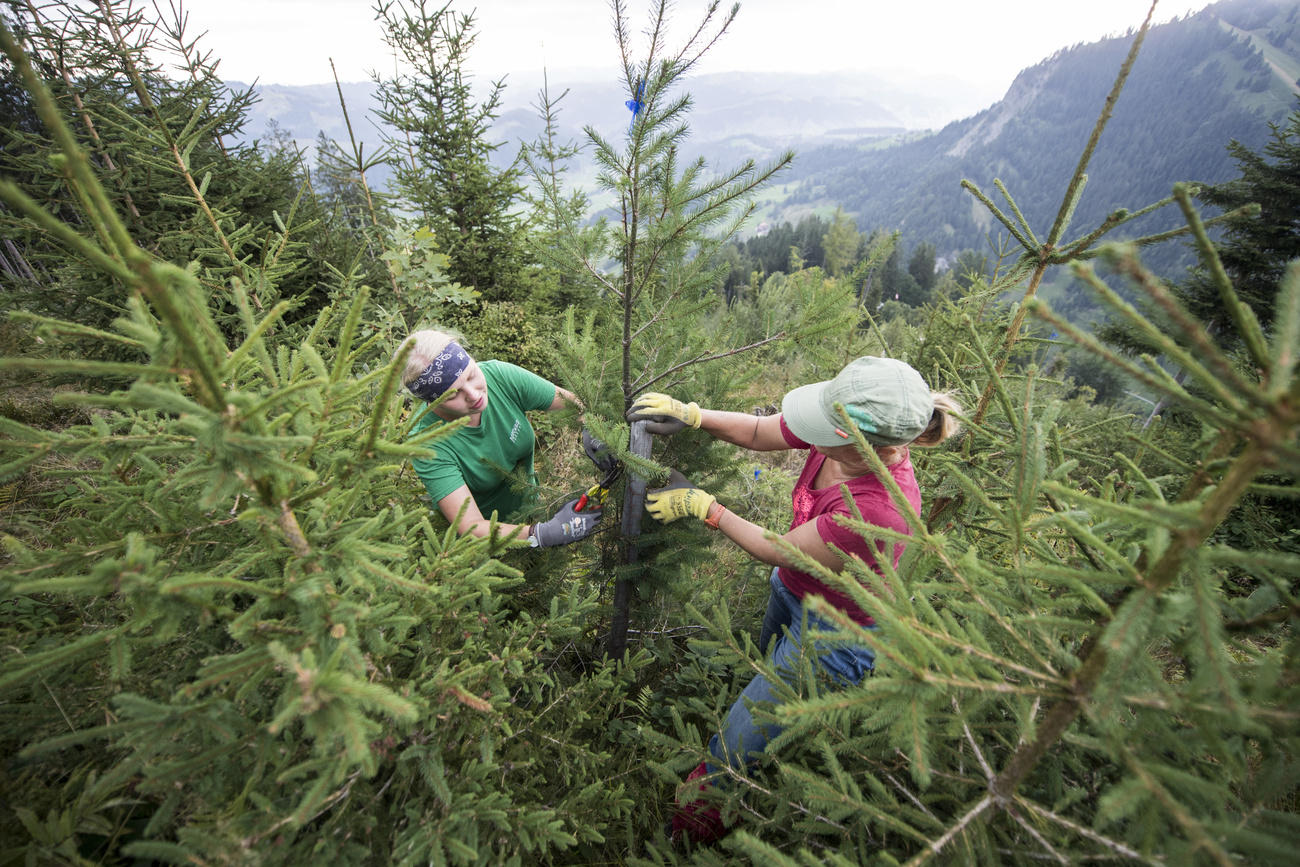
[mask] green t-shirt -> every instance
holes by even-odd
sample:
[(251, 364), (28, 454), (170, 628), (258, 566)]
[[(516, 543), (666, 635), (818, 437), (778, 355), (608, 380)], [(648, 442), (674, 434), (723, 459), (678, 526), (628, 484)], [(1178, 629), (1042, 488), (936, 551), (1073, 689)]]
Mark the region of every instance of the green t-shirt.
[[(557, 392), (556, 386), (539, 376), (508, 362), (490, 360), (479, 363), (487, 383), (488, 401), (477, 427), (463, 427), (450, 436), (433, 444), (435, 458), (413, 460), (413, 466), (435, 504), (463, 485), (467, 485), (484, 517), (490, 517), (495, 510), (500, 520), (508, 520), (531, 499), (531, 492), (515, 490), (509, 476), (520, 469), (531, 486), (536, 486), (533, 459), (535, 436), (524, 411), (549, 409)], [(426, 411), (412, 432), (412, 436), (443, 420), (430, 411)]]

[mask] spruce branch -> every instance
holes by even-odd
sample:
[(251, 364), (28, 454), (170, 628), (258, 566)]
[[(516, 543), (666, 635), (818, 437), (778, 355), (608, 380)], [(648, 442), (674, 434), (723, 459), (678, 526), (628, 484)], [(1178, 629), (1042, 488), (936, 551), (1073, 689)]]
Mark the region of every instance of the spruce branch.
[(1222, 302), (1252, 358), (1255, 365), (1262, 369), (1267, 367), (1269, 359), (1266, 343), (1258, 321), (1249, 307), (1242, 302), (1224, 268), (1220, 256), (1191, 200), (1191, 188), (1185, 184), (1177, 184), (1174, 189), (1174, 195), (1192, 232), (1202, 263), (1208, 268), (1212, 282), (1217, 287)]
[[(1125, 244), (1130, 244), (1140, 248), (1160, 244), (1166, 241), (1193, 234), (1193, 229), (1186, 224), (1181, 227), (1158, 233), (1125, 240)], [(1203, 219), (1204, 226), (1208, 228), (1225, 222), (1229, 223), (1241, 218), (1258, 215), (1259, 209), (1257, 205), (1247, 205), (1208, 219)], [(1070, 258), (1079, 260), (1088, 260), (1101, 255), (1105, 247), (1079, 251)]]
[[(187, 41), (185, 34), (188, 24), (188, 15), (177, 5), (176, 0), (167, 0), (172, 18), (168, 21), (161, 21), (157, 24), (171, 41), (183, 62), (180, 67), (189, 73), (191, 82), (197, 85), (202, 84), (206, 78), (215, 77), (219, 61), (209, 64), (213, 51), (200, 52), (196, 49), (201, 36)], [(213, 140), (223, 157), (229, 158), (230, 154), (227, 150), (222, 136), (214, 135)], [(157, 0), (154, 0), (154, 9), (161, 16), (162, 11)]]
[[(1046, 691), (1039, 685), (1022, 685), (1017, 682), (982, 680), (971, 674), (937, 672), (927, 665), (913, 662), (890, 645), (875, 640), (869, 631), (865, 630), (840, 609), (829, 604), (821, 596), (807, 596), (803, 602), (807, 608), (845, 633), (854, 635), (856, 642), (871, 647), (878, 657), (886, 658), (891, 665), (905, 671), (918, 683), (950, 690), (966, 690), (976, 694), (1035, 697), (1046, 695), (1052, 697), (1067, 695), (1067, 691)], [(844, 691), (828, 693), (817, 700), (817, 709), (845, 709), (868, 704), (875, 699), (867, 694)], [(774, 711), (777, 719), (793, 719), (806, 712), (805, 702), (798, 704), (783, 704)], [(933, 647), (927, 647), (926, 655), (933, 663), (953, 670), (954, 658), (940, 653)], [(906, 627), (913, 624), (903, 621), (896, 621), (891, 625)]]
[[(1155, 275), (1143, 266), (1132, 250), (1111, 250), (1111, 255), (1120, 272), (1130, 278), (1162, 311), (1190, 345), (1190, 351), (1186, 351), (1166, 338), (1160, 342), (1160, 350), (1193, 375), (1208, 388), (1216, 391), (1236, 411), (1240, 412), (1241, 406), (1230, 403), (1238, 395), (1259, 407), (1268, 401), (1259, 391), (1257, 385), (1244, 380), (1214, 343), (1208, 330), (1193, 317)], [(1086, 275), (1085, 280), (1114, 307), (1121, 309), (1122, 301), (1108, 289), (1096, 289), (1101, 282), (1088, 265), (1079, 265), (1079, 271)], [(1146, 327), (1158, 339), (1162, 333), (1147, 323)], [(1121, 311), (1134, 322), (1132, 307)], [(1202, 359), (1212, 369), (1211, 373), (1198, 359)], [(1134, 323), (1143, 327), (1140, 315)]]
[[(259, 327), (247, 292), (238, 277), (233, 277), (231, 281), (232, 295), (246, 334), (251, 335), (260, 331), (265, 334), (267, 329)], [(280, 386), (279, 377), (264, 340), (260, 338), (252, 343), (246, 338), (245, 343), (236, 349), (236, 354), (247, 345), (256, 353), (257, 360), (264, 376), (274, 386)], [(277, 321), (289, 308), (280, 311), (281, 304), (277, 305), (266, 318), (269, 323), (264, 320), (263, 325), (267, 326)], [(225, 367), (231, 371), (235, 369), (228, 355)]]
[[(27, 195), (14, 182), (0, 178), (0, 198), (20, 212), (30, 218), (41, 228), (48, 232), (72, 251), (85, 259), (101, 271), (127, 285), (133, 282), (131, 273), (120, 260), (78, 233), (71, 227), (52, 215)], [(102, 226), (102, 221), (95, 221), (95, 226)]]
[[(162, 135), (180, 173), (199, 207), (206, 217), (218, 241), (237, 271), (242, 271), (243, 264), (235, 252), (191, 173), (187, 156), (182, 153), (181, 141), (198, 122), (205, 107), (201, 105), (192, 115), (180, 137), (174, 136), (149, 92), (126, 44), (118, 21), (106, 5), (106, 0), (95, 0), (107, 27), (112, 35), (125, 71), (134, 88), (141, 105), (153, 116), (157, 131)], [(254, 295), (253, 300), (260, 310), (261, 301)], [(191, 143), (185, 150), (193, 149)]]
[(725, 358), (751, 351), (773, 342), (785, 339), (787, 333), (783, 331), (769, 337), (743, 346), (720, 352), (711, 352), (702, 353), (693, 358), (675, 365), (646, 381), (638, 381), (635, 385), (631, 394), (633, 397), (663, 379), (691, 366)]
[[(970, 729), (968, 724), (963, 723), (963, 732), (975, 756), (984, 772), (989, 783), (991, 784), (995, 777), (994, 773), (984, 756)], [(960, 715), (960, 707), (956, 699), (953, 699), (954, 710)]]
[(1198, 851), (1203, 851), (1222, 867), (1231, 867), (1238, 862), (1230, 852), (1222, 847), (1203, 823), (1197, 820), (1155, 778), (1140, 760), (1135, 756), (1130, 748), (1125, 747), (1120, 751), (1126, 765), (1142, 784), (1176, 820), (1194, 842)]
[(391, 261), (383, 257), (382, 253), (388, 252), (375, 204), (366, 176), (366, 169), (383, 161), (386, 157), (382, 152), (367, 162), (363, 154), (363, 146), (357, 142), (334, 62), (331, 56), (329, 61), (339, 101), (341, 111), (349, 137), (354, 162), (349, 168), (357, 173), (357, 179), (363, 193), (372, 228), (378, 233), (378, 241), (381, 257), (386, 264), (391, 286), (396, 297), (401, 300), (402, 293)]
[[(1040, 246), (1031, 239), (1031, 235), (1026, 235), (1018, 225), (1007, 217), (981, 189), (973, 182), (963, 178), (961, 182), (961, 187), (971, 193), (998, 221), (1004, 225), (1026, 251), (1031, 252), (1038, 250)], [(1000, 182), (995, 181), (1002, 190)], [(1012, 201), (1008, 195), (1008, 201)], [(1018, 208), (1015, 213), (1019, 214)]]
[(42, 670), (51, 670), (59, 666), (100, 653), (104, 646), (129, 629), (129, 623), (116, 626), (89, 634), (44, 651), (20, 656), (16, 661), (6, 660), (5, 670), (0, 676), (0, 690), (4, 690)]
[(36, 74), (26, 53), (14, 40), (6, 24), (0, 20), (0, 47), (13, 64), (32, 99), (35, 110), (59, 149), (61, 169), (68, 173), (74, 194), (78, 195), (86, 205), (86, 216), (104, 235), (106, 244), (116, 252), (128, 250), (132, 245), (128, 234), (109, 205), (101, 211), (100, 204), (106, 200), (95, 176), (81, 155), (80, 146), (68, 128), (46, 83)]
[[(1097, 228), (1080, 239), (1065, 246), (1062, 252), (1053, 257), (1053, 261), (1063, 263), (1077, 259), (1089, 258), (1097, 255), (1098, 251), (1091, 248), (1095, 242), (1118, 226), (1134, 221), (1174, 202), (1172, 195), (1134, 211), (1119, 209), (1108, 215)], [(1130, 240), (1125, 242), (1139, 247), (1154, 243), (1154, 237), (1163, 240), (1191, 231), (1185, 226), (1170, 233), (1163, 233), (1159, 236), (1151, 236)]]
[(964, 656), (980, 659), (993, 664), (1000, 669), (1016, 672), (1030, 679), (1041, 681), (1045, 686), (1064, 687), (1065, 682), (1060, 675), (1049, 666), (1044, 672), (1021, 664), (1010, 658), (989, 651), (948, 631), (927, 626), (916, 619), (908, 621), (908, 628), (926, 636), (937, 646), (945, 645)]
[(1266, 382), (1268, 399), (1278, 401), (1294, 388), (1297, 357), (1300, 346), (1300, 261), (1292, 261), (1287, 267), (1279, 287), (1274, 318), (1274, 332)]
[(995, 806), (995, 800), (993, 796), (985, 796), (973, 805), (969, 806), (964, 814), (938, 838), (927, 842), (925, 847), (922, 851), (906, 862), (905, 867), (919, 867), (941, 853), (947, 845), (963, 833), (969, 825), (979, 819), (986, 811)]
[[(1030, 311), (1039, 319), (1049, 324), (1079, 346), (1129, 374), (1140, 383), (1229, 429), (1236, 429), (1244, 425), (1239, 417), (1209, 402), (1195, 397), (1184, 389), (1157, 364), (1153, 364), (1148, 368), (1139, 367), (1110, 347), (1102, 343), (1089, 332), (1084, 331), (1056, 314), (1042, 300), (1034, 299), (1029, 306)], [(1228, 408), (1241, 408), (1241, 404), (1234, 397)]]
[[(289, 545), (295, 556), (305, 559), (311, 556), (312, 550), (288, 501), (282, 499), (276, 522), (283, 534), (285, 540)], [(309, 571), (319, 571), (319, 564), (310, 564)]]
[[(276, 304), (254, 327), (250, 328), (244, 341), (228, 355), (223, 365), (223, 370), (230, 373), (234, 372), (249, 353), (255, 351), (261, 354), (265, 352), (264, 339), (267, 334), (293, 306), (291, 302), (281, 301)], [(275, 385), (274, 370), (267, 359), (263, 366), (263, 371), (271, 382)]]
[(1026, 249), (1036, 249), (1040, 246), (1037, 239), (1019, 207), (1000, 179), (995, 179), (994, 184), (1007, 202), (1021, 229), (1030, 242)]
[[(1018, 417), (1014, 410), (1010, 395), (1006, 388), (1002, 375), (1003, 366), (995, 362), (989, 354), (972, 320), (968, 317), (964, 317), (963, 322), (971, 338), (968, 347), (973, 348), (990, 381), (981, 398), (981, 409), (986, 405), (986, 397), (995, 393), (1003, 409), (1004, 416), (1014, 436), (1019, 436)], [(978, 427), (983, 423), (984, 413), (978, 410), (971, 422)]]
[[(122, 191), (124, 201), (132, 216), (137, 220), (142, 218), (124, 181), (125, 172), (117, 167), (99, 135), (93, 120), (74, 84), (63, 55), (59, 53), (57, 65), (58, 70), (93, 143), (106, 169), (110, 172), (116, 174)], [(31, 0), (24, 0), (25, 5), (35, 21), (42, 22), (42, 16)]]
[[(1145, 501), (1139, 504), (1131, 504), (1101, 500), (1072, 486), (1053, 481), (1045, 481), (1044, 486), (1065, 502), (1086, 503), (1094, 508), (1094, 513), (1126, 521), (1140, 523), (1154, 523), (1175, 533), (1182, 532), (1197, 526), (1201, 519), (1194, 504), (1186, 502), (1175, 504), (1168, 504), (1156, 501)], [(1124, 570), (1124, 574), (1138, 575), (1134, 566), (1134, 571)], [(1101, 540), (1095, 540), (1098, 545), (1102, 545)]]
[(369, 300), (370, 288), (363, 286), (355, 293), (335, 348), (336, 353), (333, 368), (330, 373), (330, 384), (337, 384), (350, 367), (350, 356), (353, 350), (352, 344), (363, 313)]
[(885, 773), (883, 776), (909, 801), (923, 813), (932, 819), (938, 824), (939, 820), (932, 811), (892, 774)]
[(390, 364), (376, 399), (367, 428), (367, 433), (362, 449), (362, 454), (368, 456), (373, 454), (383, 421), (393, 397), (401, 386), (401, 375), (408, 357), (414, 346), (414, 342), (408, 341), (402, 348)]
[(1056, 824), (1121, 856), (1151, 865), (1158, 865), (1164, 862), (1147, 858), (1124, 844), (1099, 834), (1091, 829), (1071, 821), (1034, 802), (1023, 796), (1017, 795), (1014, 802), (1017, 806)]
[[(1053, 257), (1055, 261), (1064, 262), (1072, 260), (1091, 247), (1095, 242), (1118, 226), (1138, 216), (1143, 212), (1132, 214), (1125, 209), (1120, 209), (1109, 214), (1096, 229), (1065, 248), (1060, 253)], [(1170, 199), (1160, 204), (1167, 203)]]
[[(1124, 555), (1081, 523), (1066, 513), (1063, 505), (1055, 508), (1057, 514), (1055, 518), (1080, 545), (1081, 549), (1091, 554), (1099, 551), (1105, 558), (1104, 563), (1096, 561), (1090, 557), (1090, 564), (1095, 573), (1104, 573), (1112, 570), (1122, 579), (1136, 586), (1141, 580), (1140, 574)], [(1099, 599), (1094, 598), (1094, 603), (1100, 603), (1100, 611), (1107, 615), (1111, 613), (1108, 606)], [(1057, 497), (1062, 503), (1069, 502), (1065, 497)]]
[[(1062, 234), (1072, 221), (1086, 187), (1088, 176), (1085, 172), (1074, 176), (1073, 180), (1077, 180), (1077, 185), (1067, 190), (1065, 198), (1058, 216)], [(1055, 252), (1059, 245), (1050, 242), (1044, 250), (1050, 254)]]
[(1032, 514), (1037, 502), (1039, 487), (1044, 472), (1043, 463), (1045, 456), (1037, 446), (1038, 430), (1032, 421), (1032, 410), (1035, 368), (1031, 367), (1026, 373), (1021, 411), (1022, 417), (1019, 434), (1014, 445), (1017, 450), (1012, 488), (1015, 493), (1017, 507), (1004, 511), (1011, 518), (1011, 528), (1014, 541), (1013, 562), (1018, 565), (1023, 554), (1025, 534), (1025, 517)]
[(724, 34), (733, 22), (740, 8), (738, 1), (732, 4), (729, 11), (718, 25), (712, 36), (707, 36), (705, 32), (720, 4), (720, 0), (711, 0), (695, 31), (681, 47), (671, 62), (677, 75), (683, 75), (690, 71)]
[(176, 371), (166, 366), (141, 364), (130, 362), (112, 362), (87, 359), (51, 359), (19, 357), (15, 358), (0, 358), (0, 369), (25, 369), (38, 370), (53, 373), (78, 373), (94, 376), (133, 378), (141, 376), (174, 374)]
[[(1250, 442), (1203, 504), (1193, 526), (1173, 535), (1170, 545), (1154, 566), (1148, 570), (1144, 589), (1136, 591), (1139, 602), (1148, 602), (1169, 588), (1190, 554), (1203, 544), (1244, 494), (1252, 478), (1264, 469), (1268, 462), (1268, 445), (1293, 434), (1300, 421), (1300, 414), (1281, 423), (1267, 423), (1256, 433), (1260, 440)], [(1112, 653), (1122, 650), (1122, 636), (1116, 635), (1107, 640), (1087, 642), (1082, 664), (1073, 676), (1070, 695), (1049, 707), (1033, 741), (1019, 747), (1000, 773), (993, 787), (994, 795), (1004, 801), (1013, 797), (1016, 789), (1053, 743), (1060, 739), (1082, 710), (1102, 677)], [(1143, 611), (1143, 606), (1129, 604), (1130, 611)]]
[(1009, 805), (1004, 808), (1008, 815), (1019, 825), (1047, 852), (1050, 859), (1062, 864), (1070, 865), (1071, 861), (1060, 853), (1043, 837), (1041, 833), (1022, 817), (1015, 809), (1014, 805)]
[(1066, 191), (1063, 204), (1047, 237), (1047, 246), (1053, 247), (1057, 246), (1068, 224), (1069, 216), (1077, 202), (1079, 193), (1086, 180), (1086, 171), (1101, 136), (1109, 120), (1150, 28), (1158, 0), (1152, 0), (1146, 17), (1138, 31), (1122, 64), (1091, 134), (1084, 148)]
[[(1053, 261), (1053, 255), (1060, 245), (1060, 239), (1079, 200), (1086, 182), (1086, 169), (1139, 52), (1149, 28), (1156, 4), (1153, 0), (1147, 16), (1137, 34), (1123, 63), (1065, 192), (1060, 210), (1043, 246), (1025, 248), (1033, 260), (1033, 270), (1021, 304), (1006, 332), (996, 368), (1000, 374), (1010, 359), (1010, 352), (1019, 339), (1028, 304), (1035, 296), (1046, 270)], [(977, 423), (982, 421), (989, 405), (993, 387), (991, 382), (982, 393), (974, 418)], [(1010, 222), (1003, 216), (1000, 220), (1010, 228)]]

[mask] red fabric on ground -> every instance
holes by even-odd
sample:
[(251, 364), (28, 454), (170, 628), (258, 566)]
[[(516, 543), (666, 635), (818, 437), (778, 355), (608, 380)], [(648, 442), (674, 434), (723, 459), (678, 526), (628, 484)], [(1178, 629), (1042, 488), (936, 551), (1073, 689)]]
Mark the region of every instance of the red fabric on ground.
[[(729, 829), (723, 824), (719, 808), (702, 800), (694, 799), (683, 804), (680, 798), (685, 796), (686, 785), (680, 791), (676, 810), (672, 819), (673, 839), (680, 839), (683, 834), (692, 842), (705, 843), (716, 841), (726, 834)], [(686, 778), (687, 783), (705, 776), (707, 772), (706, 764), (702, 761)], [(703, 792), (713, 784), (706, 782), (698, 785), (698, 791)]]

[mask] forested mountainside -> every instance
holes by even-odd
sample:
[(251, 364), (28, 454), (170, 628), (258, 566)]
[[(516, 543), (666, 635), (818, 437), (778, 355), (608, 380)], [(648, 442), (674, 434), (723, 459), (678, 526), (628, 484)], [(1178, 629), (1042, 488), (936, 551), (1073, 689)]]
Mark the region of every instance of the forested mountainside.
[[(989, 215), (959, 184), (967, 178), (992, 194), (994, 179), (1002, 179), (1035, 230), (1045, 232), (1057, 212), (1053, 198), (1069, 178), (1133, 38), (1131, 34), (1071, 47), (1020, 73), (1002, 101), (973, 117), (950, 124), (937, 133), (882, 150), (879, 143), (825, 146), (799, 154), (790, 179), (799, 184), (786, 201), (787, 212), (842, 206), (863, 229), (885, 227), (901, 229), (905, 245), (932, 242), (941, 253), (984, 246), (985, 236), (996, 227)], [(1168, 196), (1176, 181), (1220, 182), (1233, 175), (1234, 166), (1225, 146), (1234, 138), (1254, 150), (1268, 138), (1270, 122), (1281, 121), (1295, 105), (1300, 73), (1300, 4), (1294, 0), (1225, 0), (1195, 15), (1151, 29), (1090, 166), (1089, 181), (1075, 215), (1076, 226), (1097, 224), (1116, 207), (1135, 208)], [(1177, 214), (1164, 208), (1133, 229), (1152, 232), (1173, 225)], [(1181, 252), (1176, 245), (1165, 245), (1166, 259)]]

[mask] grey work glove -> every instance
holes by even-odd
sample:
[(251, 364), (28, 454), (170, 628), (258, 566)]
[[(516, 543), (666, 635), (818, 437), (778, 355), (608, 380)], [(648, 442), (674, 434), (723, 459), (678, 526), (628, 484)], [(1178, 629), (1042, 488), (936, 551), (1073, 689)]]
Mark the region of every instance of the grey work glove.
[(565, 504), (548, 520), (535, 524), (531, 536), (532, 547), (551, 547), (568, 544), (585, 538), (593, 533), (603, 516), (603, 512), (596, 501), (590, 500), (582, 512), (577, 511), (578, 498)]
[(653, 434), (668, 435), (678, 432), (688, 426), (695, 429), (699, 429), (702, 419), (700, 407), (695, 402), (685, 403), (665, 394), (653, 392), (647, 392), (638, 396), (625, 417), (630, 422), (647, 421), (646, 430)]
[(581, 434), (581, 441), (584, 452), (601, 474), (608, 475), (618, 466), (619, 462), (607, 445), (584, 428)]

